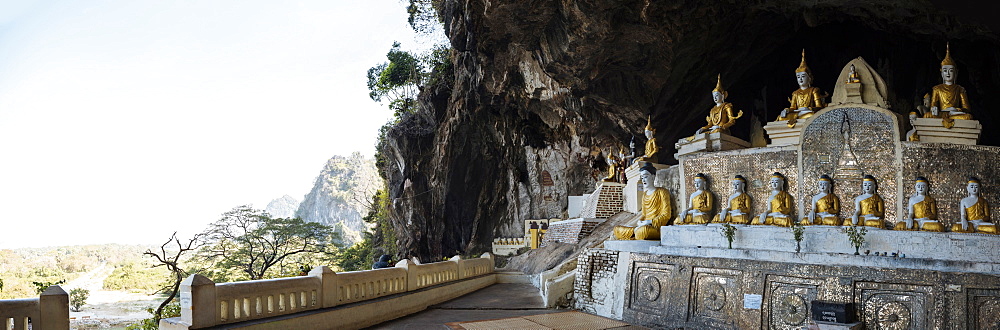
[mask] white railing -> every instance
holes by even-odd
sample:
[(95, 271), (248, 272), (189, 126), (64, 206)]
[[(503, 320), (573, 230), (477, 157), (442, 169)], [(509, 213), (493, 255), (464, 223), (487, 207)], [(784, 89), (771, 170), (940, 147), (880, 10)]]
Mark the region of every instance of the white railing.
[(495, 267), (492, 254), (486, 253), (479, 258), (462, 260), (457, 256), (447, 261), (425, 264), (417, 264), (408, 259), (401, 260), (395, 267), (372, 270), (336, 273), (325, 266), (316, 267), (306, 276), (267, 280), (246, 281), (216, 284), (206, 277), (196, 274), (190, 276), (180, 285), (181, 323), (193, 328), (199, 328), (264, 318), (347, 304), (395, 294), (403, 293), (441, 284), (492, 273)]
[(61, 329), (69, 329), (69, 303), (68, 294), (59, 286), (51, 286), (36, 298), (0, 300), (0, 330), (28, 330), (30, 318), (30, 328), (36, 330)]

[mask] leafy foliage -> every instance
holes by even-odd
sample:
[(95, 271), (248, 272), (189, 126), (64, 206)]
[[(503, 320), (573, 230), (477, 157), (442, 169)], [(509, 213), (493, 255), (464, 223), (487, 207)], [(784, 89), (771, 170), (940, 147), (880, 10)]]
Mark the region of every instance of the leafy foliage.
[(77, 312), (81, 311), (82, 306), (84, 306), (90, 294), (89, 290), (81, 288), (75, 288), (69, 291), (69, 303), (73, 310)]
[(103, 281), (103, 287), (105, 290), (128, 291), (137, 291), (149, 294), (156, 292), (169, 285), (168, 281), (170, 273), (166, 270), (161, 268), (152, 268), (151, 265), (143, 264), (133, 261), (129, 261), (116, 266), (109, 276)]
[(46, 281), (40, 282), (33, 281), (32, 284), (35, 286), (36, 294), (40, 294), (50, 287), (56, 285), (64, 284), (66, 281), (65, 279), (61, 279), (61, 280), (53, 282)]
[(370, 98), (376, 102), (389, 101), (389, 106), (397, 116), (410, 111), (416, 107), (416, 98), (421, 80), (422, 63), (411, 53), (400, 49), (400, 43), (394, 42), (392, 47), (386, 56), (389, 61), (370, 68), (367, 72), (367, 82)]
[(408, 23), (415, 32), (425, 34), (431, 33), (435, 28), (440, 28), (443, 23), (440, 17), (440, 11), (443, 6), (443, 0), (410, 0), (407, 7), (408, 19)]
[[(164, 318), (178, 317), (181, 315), (179, 303), (175, 301), (162, 308), (161, 316), (144, 319), (136, 323), (131, 324), (125, 327), (126, 330), (155, 330), (159, 329), (159, 319)], [(150, 308), (145, 309), (148, 313), (156, 315), (154, 310)]]
[(850, 242), (855, 249), (855, 254), (857, 255), (860, 248), (865, 242), (865, 236), (867, 232), (867, 228), (863, 226), (853, 226), (848, 226), (843, 229), (843, 232), (848, 235), (848, 238)]

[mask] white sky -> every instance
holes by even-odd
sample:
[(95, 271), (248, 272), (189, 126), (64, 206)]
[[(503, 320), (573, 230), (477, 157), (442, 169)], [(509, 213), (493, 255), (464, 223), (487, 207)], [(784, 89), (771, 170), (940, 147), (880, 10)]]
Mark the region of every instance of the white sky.
[(225, 0), (0, 0), (0, 248), (118, 242), (160, 244), (174, 231), (187, 238), (235, 206), (248, 203), (262, 209), (270, 200), (287, 194), (301, 200), (328, 158), (357, 151), (372, 157), (378, 128), (391, 117), (391, 111), (367, 98), (366, 69), (384, 61), (393, 41), (400, 41), (405, 49), (428, 48), (417, 43), (406, 22), (405, 3), (398, 0), (319, 0), (315, 1)]

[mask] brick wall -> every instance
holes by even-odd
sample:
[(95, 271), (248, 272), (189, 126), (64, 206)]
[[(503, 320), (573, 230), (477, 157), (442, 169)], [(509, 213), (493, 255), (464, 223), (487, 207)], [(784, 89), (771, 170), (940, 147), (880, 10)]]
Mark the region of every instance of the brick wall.
[(585, 218), (601, 218), (606, 219), (624, 210), (624, 185), (619, 183), (599, 182), (597, 188), (594, 193), (590, 194), (580, 215)]
[(545, 246), (552, 242), (575, 244), (588, 235), (600, 224), (604, 222), (604, 219), (587, 219), (579, 218), (574, 219), (550, 223), (549, 228), (542, 240), (541, 246)]
[(601, 282), (613, 281), (615, 276), (619, 254), (618, 256), (618, 251), (599, 249), (588, 249), (578, 257), (576, 277), (574, 284), (574, 296), (576, 309), (596, 315), (598, 306), (606, 304), (606, 299), (605, 295), (610, 294), (611, 290), (592, 290), (595, 285), (599, 287)]

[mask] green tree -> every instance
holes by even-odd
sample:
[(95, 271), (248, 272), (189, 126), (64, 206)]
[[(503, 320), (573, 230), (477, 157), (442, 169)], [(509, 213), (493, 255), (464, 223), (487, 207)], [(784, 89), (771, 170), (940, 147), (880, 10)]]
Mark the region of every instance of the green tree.
[(400, 43), (394, 42), (392, 47), (386, 56), (389, 61), (370, 68), (367, 72), (369, 95), (371, 99), (378, 102), (387, 101), (390, 107), (397, 115), (414, 110), (416, 103), (416, 99), (421, 81), (422, 65), (416, 56), (400, 49)]
[(317, 223), (307, 222), (298, 218), (271, 218), (266, 212), (243, 205), (223, 214), (222, 218), (209, 226), (202, 234), (202, 243), (198, 253), (199, 258), (214, 265), (216, 269), (223, 268), (237, 270), (251, 280), (263, 279), (272, 267), (281, 263), (287, 258), (301, 254), (326, 253), (334, 237), (333, 230), (328, 226)]
[(34, 281), (31, 283), (35, 286), (36, 292), (36, 294), (40, 294), (50, 287), (54, 285), (59, 285), (64, 283), (67, 281), (64, 279), (61, 280), (53, 282), (47, 281), (38, 282)]
[(86, 289), (80, 288), (75, 288), (69, 291), (69, 295), (70, 305), (74, 311), (79, 312), (81, 311), (81, 307), (85, 305), (87, 300), (89, 297), (90, 291)]

